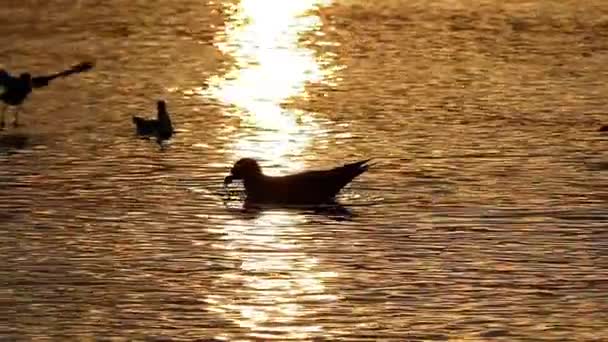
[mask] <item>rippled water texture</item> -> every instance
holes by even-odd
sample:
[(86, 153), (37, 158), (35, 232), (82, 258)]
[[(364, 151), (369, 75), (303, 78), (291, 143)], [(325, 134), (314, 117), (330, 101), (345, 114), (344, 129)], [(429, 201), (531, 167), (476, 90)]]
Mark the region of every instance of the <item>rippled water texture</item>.
[[(204, 341), (333, 340), (406, 341), (608, 341), (608, 135), (597, 130), (608, 121), (608, 4), (604, 1), (447, 0), (433, 1), (263, 1), (28, 0), (7, 2), (0, 7), (0, 66), (14, 72), (50, 73), (91, 58), (97, 62), (95, 71), (58, 80), (30, 95), (20, 119), (26, 125), (0, 131), (0, 340), (65, 341)], [(267, 173), (276, 175), (374, 157), (379, 164), (353, 182), (340, 197), (350, 214), (279, 208), (245, 213), (237, 196), (227, 197), (221, 181), (234, 161), (243, 156), (258, 158)], [(153, 116), (157, 99), (165, 98), (178, 131), (167, 150), (135, 137), (130, 115)]]

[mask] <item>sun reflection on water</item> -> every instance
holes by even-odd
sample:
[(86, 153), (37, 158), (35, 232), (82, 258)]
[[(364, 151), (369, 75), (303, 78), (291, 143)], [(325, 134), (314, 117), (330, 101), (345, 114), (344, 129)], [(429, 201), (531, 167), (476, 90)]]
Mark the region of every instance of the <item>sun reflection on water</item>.
[[(216, 98), (228, 106), (225, 115), (238, 118), (238, 128), (226, 127), (226, 135), (230, 140), (229, 150), (234, 154), (228, 157), (233, 161), (242, 157), (252, 157), (260, 160), (262, 164), (274, 166), (268, 173), (284, 173), (304, 168), (302, 155), (317, 134), (322, 133), (320, 122), (313, 114), (295, 109), (286, 109), (281, 106), (296, 97), (305, 97), (307, 83), (322, 82), (331, 69), (316, 58), (314, 51), (298, 46), (302, 34), (308, 32), (320, 32), (321, 19), (312, 13), (317, 7), (329, 4), (329, 1), (266, 1), (245, 0), (225, 6), (225, 10), (230, 18), (225, 27), (216, 37), (216, 47), (233, 59), (234, 67), (223, 75), (210, 78), (203, 95)], [(218, 280), (220, 291), (206, 297), (210, 308), (245, 331), (247, 336), (256, 339), (304, 339), (324, 336), (323, 327), (308, 320), (304, 324), (301, 316), (320, 315), (325, 303), (336, 301), (337, 297), (326, 292), (325, 279), (335, 277), (335, 273), (323, 271), (318, 259), (303, 251), (309, 242), (298, 239), (302, 234), (299, 227), (306, 219), (293, 211), (263, 211), (253, 219), (236, 218), (226, 223), (222, 231), (223, 241), (214, 246), (230, 259), (238, 261), (240, 267), (220, 275)]]
[(208, 295), (207, 300), (211, 310), (232, 321), (240, 327), (249, 331), (248, 336), (269, 339), (303, 339), (324, 335), (322, 326), (309, 323), (298, 322), (299, 318), (312, 315), (319, 315), (324, 303), (337, 301), (337, 296), (326, 293), (324, 280), (338, 276), (333, 272), (320, 271), (319, 261), (301, 250), (301, 244), (297, 239), (299, 231), (298, 224), (303, 223), (304, 217), (287, 211), (266, 211), (254, 220), (236, 219), (229, 222), (224, 228), (223, 244), (214, 247), (222, 250), (227, 257), (241, 262), (239, 270), (222, 274), (218, 280), (223, 288), (229, 289), (222, 293)]
[(234, 68), (223, 75), (215, 76), (209, 80), (206, 95), (215, 98), (232, 107), (226, 114), (240, 117), (241, 123), (231, 149), (234, 153), (233, 160), (243, 157), (252, 157), (274, 167), (269, 173), (279, 173), (302, 169), (304, 166), (299, 156), (311, 142), (312, 137), (322, 131), (320, 125), (306, 112), (282, 108), (281, 104), (297, 96), (306, 96), (305, 87), (308, 83), (321, 82), (328, 72), (322, 69), (313, 51), (299, 46), (298, 41), (303, 33), (318, 30), (322, 24), (320, 18), (308, 12), (322, 5), (327, 5), (331, 1), (266, 1), (244, 0), (237, 4), (225, 5), (231, 19), (226, 25), (225, 30), (216, 36), (216, 45), (224, 54), (234, 58)]

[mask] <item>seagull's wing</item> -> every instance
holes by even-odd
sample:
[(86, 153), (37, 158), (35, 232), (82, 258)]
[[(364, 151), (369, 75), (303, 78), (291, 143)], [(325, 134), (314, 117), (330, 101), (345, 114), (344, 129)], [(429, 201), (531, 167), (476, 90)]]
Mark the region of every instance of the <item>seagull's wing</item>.
[(284, 185), (294, 190), (295, 193), (299, 193), (303, 196), (326, 197), (334, 197), (338, 192), (355, 178), (364, 172), (367, 171), (370, 165), (368, 163), (370, 159), (347, 164), (328, 170), (309, 171), (283, 177), (282, 181)]
[(70, 68), (60, 72), (49, 75), (33, 77), (32, 80), (32, 88), (38, 88), (46, 86), (54, 79), (60, 77), (64, 77), (76, 73), (84, 72), (89, 70), (93, 68), (94, 64), (91, 62), (82, 62)]

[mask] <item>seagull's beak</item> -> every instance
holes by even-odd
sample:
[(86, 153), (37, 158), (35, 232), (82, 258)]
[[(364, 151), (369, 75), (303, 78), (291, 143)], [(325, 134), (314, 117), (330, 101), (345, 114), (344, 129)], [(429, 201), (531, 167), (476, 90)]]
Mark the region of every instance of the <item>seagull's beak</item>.
[(234, 178), (232, 175), (229, 175), (225, 177), (224, 182), (224, 186), (226, 186), (231, 183), (232, 183), (232, 182)]

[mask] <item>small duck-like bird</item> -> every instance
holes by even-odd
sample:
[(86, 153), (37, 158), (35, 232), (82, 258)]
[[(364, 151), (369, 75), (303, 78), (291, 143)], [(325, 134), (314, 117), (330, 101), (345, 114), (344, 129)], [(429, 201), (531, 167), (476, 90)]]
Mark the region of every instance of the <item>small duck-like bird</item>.
[(162, 146), (162, 142), (171, 138), (174, 132), (171, 120), (166, 108), (166, 102), (160, 99), (157, 103), (157, 119), (147, 119), (135, 116), (131, 118), (136, 127), (137, 134), (141, 136), (156, 137), (157, 143)]
[(599, 131), (602, 132), (608, 132), (608, 125), (603, 125), (605, 126), (600, 127)]
[(17, 107), (14, 113), (14, 119), (13, 126), (19, 126), (18, 117), (23, 103), (34, 88), (39, 88), (47, 86), (53, 80), (60, 77), (64, 77), (72, 74), (84, 72), (93, 68), (94, 64), (91, 62), (82, 62), (66, 70), (49, 75), (43, 76), (32, 77), (30, 73), (22, 73), (17, 77), (10, 74), (7, 71), (0, 69), (0, 100), (5, 104), (2, 110), (0, 124), (0, 128), (4, 128), (5, 124), (5, 112), (8, 106), (13, 106)]
[(335, 197), (341, 189), (362, 173), (368, 170), (370, 159), (347, 164), (327, 170), (307, 171), (291, 175), (275, 177), (264, 175), (257, 161), (250, 158), (244, 158), (237, 161), (231, 169), (229, 174), (224, 180), (225, 187), (234, 180), (243, 180), (248, 203), (300, 204), (311, 205), (335, 203)]

